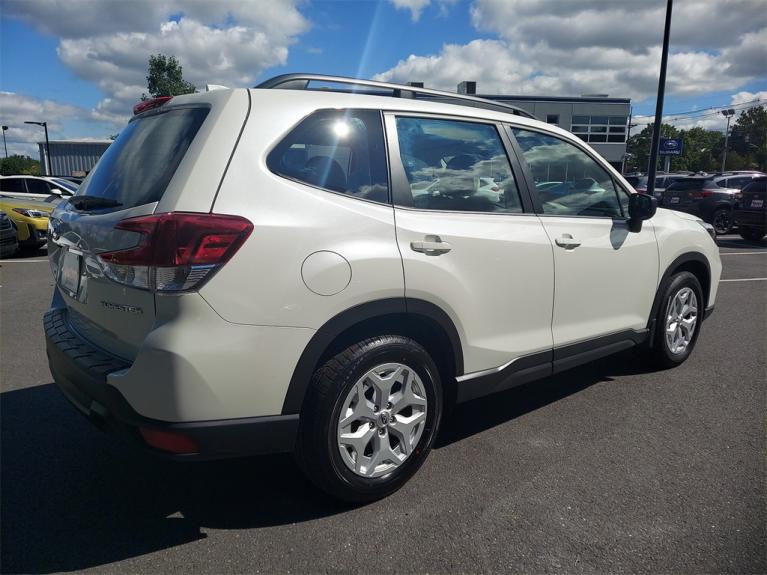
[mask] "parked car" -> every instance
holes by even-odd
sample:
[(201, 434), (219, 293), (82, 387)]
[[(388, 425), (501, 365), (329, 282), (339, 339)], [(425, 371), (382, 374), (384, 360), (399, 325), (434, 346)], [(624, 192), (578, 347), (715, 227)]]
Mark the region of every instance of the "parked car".
[(721, 235), (730, 233), (734, 227), (733, 209), (739, 188), (724, 187), (729, 178), (722, 176), (717, 177), (705, 176), (692, 176), (677, 180), (667, 187), (663, 195), (663, 205), (669, 209), (686, 212), (700, 217), (703, 221), (712, 224), (717, 234)]
[[(406, 92), (440, 100), (287, 88), (315, 81), (364, 85), (401, 94), (404, 86), (319, 76), (286, 75), (252, 89), (220, 90), (143, 102), (73, 198), (56, 206), (49, 224), (49, 258), (57, 286), (44, 322), (51, 373), (64, 395), (95, 423), (147, 448), (183, 461), (292, 450), (305, 473), (326, 492), (349, 501), (369, 501), (391, 494), (413, 476), (428, 455), (448, 406), (542, 378), (623, 349), (642, 347), (657, 366), (674, 367), (687, 360), (715, 301), (722, 266), (711, 228), (694, 216), (658, 209), (654, 198), (634, 193), (618, 172), (583, 141), (520, 110), (472, 97), (409, 87)], [(567, 181), (569, 190), (545, 200), (534, 181)], [(492, 178), (498, 194), (477, 193), (483, 178)]]
[(0, 211), (0, 257), (8, 257), (13, 255), (18, 251), (19, 247), (16, 228), (12, 220), (4, 211)]
[(43, 199), (47, 198), (51, 195), (56, 195), (62, 197), (72, 197), (77, 191), (77, 185), (69, 181), (57, 178), (23, 175), (15, 176), (0, 176), (0, 196), (21, 198), (28, 199)]
[(0, 209), (12, 220), (16, 230), (19, 247), (24, 248), (38, 248), (45, 244), (49, 215), (54, 210), (55, 204), (33, 200), (23, 200), (0, 196)]
[(736, 195), (736, 202), (734, 216), (738, 224), (738, 232), (744, 239), (758, 241), (764, 238), (767, 233), (767, 177), (763, 176), (755, 178)]
[(716, 176), (714, 180), (716, 184), (723, 188), (742, 189), (754, 180), (758, 178), (765, 177), (765, 174), (758, 172), (728, 172)]
[[(689, 176), (686, 174), (662, 174), (655, 177), (655, 186), (653, 194), (661, 205), (663, 205), (663, 193), (668, 186), (675, 181)], [(636, 191), (642, 193), (647, 193), (648, 176), (641, 176), (636, 178), (636, 183), (630, 182)]]

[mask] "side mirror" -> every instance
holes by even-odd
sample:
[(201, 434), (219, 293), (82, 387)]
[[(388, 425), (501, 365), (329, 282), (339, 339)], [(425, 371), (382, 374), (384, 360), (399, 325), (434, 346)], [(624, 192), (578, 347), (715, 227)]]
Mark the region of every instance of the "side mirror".
[(647, 194), (640, 193), (630, 194), (629, 201), (629, 218), (628, 222), (630, 232), (641, 232), (643, 221), (651, 218), (655, 215), (657, 208), (657, 201), (655, 197)]
[(61, 196), (63, 195), (63, 193), (60, 189), (56, 188), (51, 188), (50, 191), (50, 193), (54, 195)]

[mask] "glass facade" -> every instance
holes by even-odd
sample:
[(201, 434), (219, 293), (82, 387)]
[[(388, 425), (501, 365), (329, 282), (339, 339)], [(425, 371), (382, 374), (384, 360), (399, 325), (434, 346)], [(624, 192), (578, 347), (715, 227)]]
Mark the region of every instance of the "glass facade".
[(571, 132), (583, 140), (590, 143), (625, 143), (627, 135), (627, 116), (595, 116), (576, 115), (572, 116)]

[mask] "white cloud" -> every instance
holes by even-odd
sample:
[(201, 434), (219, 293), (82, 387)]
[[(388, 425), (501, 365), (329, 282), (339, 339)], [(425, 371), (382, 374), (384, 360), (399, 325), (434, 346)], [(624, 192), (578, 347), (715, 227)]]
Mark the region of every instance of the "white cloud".
[(286, 63), (289, 47), (299, 35), (308, 30), (309, 24), (296, 7), (299, 0), (229, 1), (134, 0), (130, 1), (76, 0), (61, 2), (54, 0), (6, 0), (3, 5), (6, 15), (23, 20), (42, 31), (60, 37), (58, 52), (60, 60), (79, 77), (95, 83), (106, 97), (92, 110), (92, 117), (120, 127), (128, 118), (132, 107), (146, 90), (146, 78), (149, 55), (159, 53), (176, 56), (183, 68), (184, 78), (200, 87), (208, 83), (228, 85), (233, 87), (250, 86), (264, 69)]
[(749, 102), (753, 102), (756, 100), (760, 100), (767, 104), (767, 91), (751, 92), (745, 91), (741, 91), (731, 96), (731, 105), (743, 104)]
[[(606, 2), (599, 0), (564, 2), (557, 0), (477, 0), (470, 9), (473, 24), (478, 30), (498, 34), (499, 40), (476, 40), (465, 45), (447, 44), (436, 54), (410, 56), (377, 77), (392, 81), (423, 81), (430, 87), (453, 90), (461, 80), (476, 80), (479, 93), (578, 95), (597, 92), (640, 100), (652, 97), (656, 92), (665, 2)], [(767, 73), (767, 13), (761, 0), (697, 0), (677, 4), (672, 18), (672, 49), (668, 63), (667, 95), (689, 95), (734, 89)]]
[(388, 0), (398, 9), (405, 9), (410, 11), (411, 15), (411, 19), (415, 22), (419, 21), (422, 11), (430, 4), (430, 0)]
[(85, 109), (48, 100), (43, 100), (11, 92), (0, 92), (0, 123), (9, 127), (5, 134), (9, 155), (17, 154), (28, 155), (34, 158), (38, 156), (37, 142), (44, 141), (44, 130), (41, 126), (24, 124), (25, 121), (48, 121), (49, 139), (60, 138), (64, 120), (88, 119), (90, 113)]

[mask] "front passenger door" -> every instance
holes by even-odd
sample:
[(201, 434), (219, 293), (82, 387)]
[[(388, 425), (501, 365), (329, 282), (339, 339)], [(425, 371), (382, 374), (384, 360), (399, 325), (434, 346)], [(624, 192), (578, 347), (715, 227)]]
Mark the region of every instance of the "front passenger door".
[[(525, 161), (528, 185), (537, 195), (537, 211), (554, 248), (555, 286), (552, 331), (556, 358), (556, 348), (604, 336), (642, 330), (646, 328), (658, 280), (659, 257), (652, 222), (647, 220), (639, 233), (629, 232), (627, 221), (628, 195), (623, 189), (618, 189), (608, 170), (581, 148), (559, 137), (527, 129), (511, 128)], [(558, 185), (536, 192), (534, 184), (539, 181), (559, 181)]]

